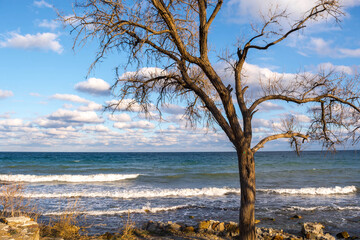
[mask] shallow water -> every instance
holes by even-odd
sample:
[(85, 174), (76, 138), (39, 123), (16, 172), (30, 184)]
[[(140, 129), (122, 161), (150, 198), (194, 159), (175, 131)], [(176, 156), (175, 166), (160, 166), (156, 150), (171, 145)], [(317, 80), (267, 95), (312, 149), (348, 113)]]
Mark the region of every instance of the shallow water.
[[(45, 216), (49, 217), (60, 214), (74, 202), (76, 202), (76, 208), (86, 217), (86, 221), (92, 224), (91, 232), (116, 231), (123, 223), (129, 212), (133, 221), (140, 225), (146, 220), (173, 221), (194, 224), (199, 220), (210, 219), (225, 221), (237, 221), (238, 215), (240, 194), (236, 153), (225, 153), (0, 153), (0, 181), (8, 183), (23, 182), (25, 189), (24, 195), (34, 202)], [(300, 229), (299, 222), (310, 221), (324, 222), (328, 232), (335, 233), (345, 230), (354, 235), (360, 235), (359, 227), (360, 223), (360, 153), (353, 151), (340, 151), (336, 153), (304, 152), (299, 158), (294, 152), (259, 152), (255, 155), (257, 183), (256, 218), (275, 218), (275, 221), (267, 220), (261, 221), (260, 226), (275, 227), (294, 232)], [(299, 220), (289, 220), (295, 213), (304, 217)]]

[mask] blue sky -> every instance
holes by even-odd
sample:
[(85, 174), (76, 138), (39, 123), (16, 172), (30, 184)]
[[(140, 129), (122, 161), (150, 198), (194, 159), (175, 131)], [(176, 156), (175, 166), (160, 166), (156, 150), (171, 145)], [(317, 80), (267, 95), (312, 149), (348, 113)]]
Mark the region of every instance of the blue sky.
[[(70, 35), (70, 29), (63, 27), (57, 20), (56, 9), (68, 16), (72, 11), (72, 1), (50, 0), (0, 0), (0, 151), (229, 151), (234, 150), (221, 130), (206, 129), (200, 126), (195, 129), (190, 128), (182, 118), (183, 110), (181, 103), (174, 103), (164, 108), (164, 122), (158, 123), (155, 111), (153, 120), (146, 119), (135, 107), (132, 112), (121, 111), (111, 114), (101, 110), (102, 106), (113, 99), (107, 90), (116, 77), (114, 69), (127, 61), (125, 55), (120, 53), (109, 54), (88, 76), (88, 69), (95, 57), (97, 42), (90, 42), (84, 47), (72, 48), (75, 35)], [(261, 76), (284, 73), (290, 78), (300, 70), (315, 72), (320, 68), (333, 68), (353, 75), (360, 66), (360, 0), (345, 0), (341, 2), (345, 14), (340, 24), (336, 24), (331, 19), (309, 24), (305, 30), (293, 35), (279, 45), (265, 51), (255, 52), (249, 55), (247, 66), (250, 84)], [(210, 36), (213, 60), (218, 71), (224, 71), (226, 65), (216, 61), (216, 54), (227, 47), (232, 52), (237, 39), (247, 39), (252, 36), (248, 22), (257, 23), (259, 12), (265, 12), (271, 0), (230, 0), (225, 2), (224, 8), (212, 27)], [(274, 132), (282, 116), (290, 113), (296, 116), (300, 122), (307, 123), (306, 108), (290, 105), (283, 105), (277, 102), (272, 102), (261, 107), (254, 120), (254, 141)], [(278, 6), (287, 8), (295, 20), (313, 5), (315, 1), (309, 0), (298, 1), (290, 0), (278, 0)], [(267, 144), (264, 150), (289, 150), (286, 139)], [(135, 67), (129, 67), (126, 71), (135, 71)], [(151, 71), (151, 66), (143, 71)]]

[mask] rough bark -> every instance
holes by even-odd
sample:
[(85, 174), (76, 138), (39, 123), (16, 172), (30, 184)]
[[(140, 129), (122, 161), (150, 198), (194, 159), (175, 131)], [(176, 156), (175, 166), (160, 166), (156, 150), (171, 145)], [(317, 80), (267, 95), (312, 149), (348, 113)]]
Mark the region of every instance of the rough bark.
[(255, 166), (254, 155), (249, 147), (241, 147), (237, 150), (239, 169), (240, 176), (241, 196), (241, 201), (239, 222), (240, 232), (239, 239), (244, 240), (252, 240), (256, 239), (255, 230), (255, 198), (256, 194), (255, 177)]

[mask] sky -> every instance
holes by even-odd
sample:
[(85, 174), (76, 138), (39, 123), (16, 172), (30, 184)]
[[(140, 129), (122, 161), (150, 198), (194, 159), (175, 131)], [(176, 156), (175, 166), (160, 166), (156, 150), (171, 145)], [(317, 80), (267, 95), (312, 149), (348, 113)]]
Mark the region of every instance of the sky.
[[(0, 0), (0, 151), (127, 151), (131, 152), (158, 151), (234, 151), (233, 147), (219, 127), (207, 128), (201, 125), (191, 128), (184, 118), (184, 105), (180, 102), (175, 102), (163, 107), (163, 121), (158, 121), (158, 114), (153, 110), (153, 118), (149, 119), (139, 112), (136, 105), (130, 112), (122, 108), (114, 113), (103, 111), (103, 106), (114, 99), (109, 89), (116, 79), (115, 68), (126, 63), (126, 54), (119, 52), (110, 53), (88, 74), (89, 68), (94, 59), (98, 47), (96, 40), (88, 42), (85, 46), (77, 46), (73, 49), (75, 35), (70, 33), (70, 28), (62, 25), (58, 20), (57, 11), (66, 16), (72, 14), (73, 1), (53, 0)], [(315, 72), (321, 69), (335, 69), (351, 75), (356, 73), (360, 65), (360, 0), (342, 0), (341, 4), (345, 13), (338, 25), (333, 19), (321, 20), (308, 24), (306, 29), (291, 36), (280, 44), (266, 51), (257, 51), (250, 54), (246, 64), (246, 73), (249, 79), (257, 79), (278, 74), (291, 78), (299, 71)], [(313, 6), (316, 1), (310, 0), (278, 0), (277, 2), (269, 0), (230, 0), (225, 2), (223, 8), (210, 31), (211, 61), (227, 82), (231, 81), (225, 64), (217, 60), (216, 55), (227, 49), (233, 52), (237, 42), (248, 39), (253, 36), (248, 23), (259, 24), (259, 13), (265, 14), (270, 7), (276, 5), (280, 8), (286, 8), (292, 19), (297, 19)], [(277, 102), (270, 102), (261, 105), (254, 118), (254, 143), (275, 131), (283, 116), (291, 114), (304, 124), (309, 123), (309, 118), (306, 114), (306, 108)], [(290, 150), (287, 139), (269, 142), (263, 150)], [(137, 70), (135, 66), (131, 66), (126, 69), (119, 69), (120, 75)], [(305, 150), (320, 149), (318, 145), (309, 145)], [(148, 66), (141, 71), (153, 71), (155, 66)], [(359, 149), (359, 146), (346, 145), (346, 149)]]

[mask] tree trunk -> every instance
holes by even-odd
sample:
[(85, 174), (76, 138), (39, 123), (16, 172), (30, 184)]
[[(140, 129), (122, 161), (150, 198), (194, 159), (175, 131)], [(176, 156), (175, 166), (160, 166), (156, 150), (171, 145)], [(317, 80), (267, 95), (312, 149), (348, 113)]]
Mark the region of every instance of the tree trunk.
[(246, 147), (237, 149), (238, 160), (240, 177), (241, 195), (240, 217), (239, 221), (240, 233), (240, 240), (256, 240), (255, 227), (255, 193), (256, 189), (255, 182), (255, 167), (254, 156), (250, 148)]

